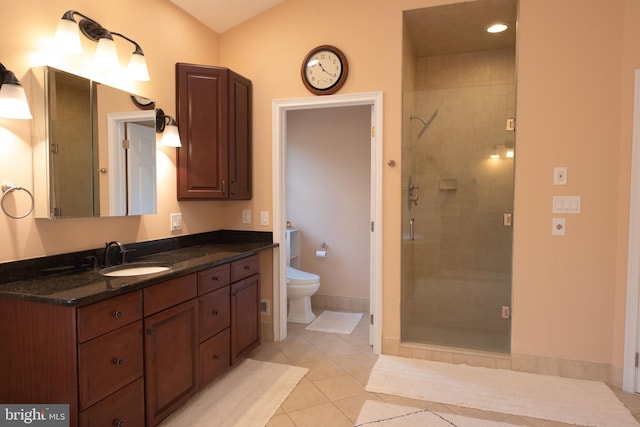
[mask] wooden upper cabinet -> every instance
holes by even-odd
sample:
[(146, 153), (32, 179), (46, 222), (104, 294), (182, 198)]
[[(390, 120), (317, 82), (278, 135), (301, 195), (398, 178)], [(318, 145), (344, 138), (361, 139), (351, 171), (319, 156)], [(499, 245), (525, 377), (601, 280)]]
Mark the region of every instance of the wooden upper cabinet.
[(182, 145), (177, 151), (177, 162), (178, 200), (247, 200), (252, 198), (252, 161), (251, 156), (252, 86), (251, 81), (226, 68), (182, 63), (176, 63), (177, 117)]

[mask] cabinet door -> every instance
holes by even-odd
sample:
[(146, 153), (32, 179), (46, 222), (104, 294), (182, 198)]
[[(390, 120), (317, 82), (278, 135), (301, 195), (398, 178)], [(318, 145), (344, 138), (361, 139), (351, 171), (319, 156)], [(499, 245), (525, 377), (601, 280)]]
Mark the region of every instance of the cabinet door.
[(227, 70), (213, 67), (179, 63), (176, 66), (177, 92), (177, 119), (182, 146), (177, 149), (177, 166), (178, 200), (203, 199), (224, 199), (228, 198), (228, 80)]
[(234, 364), (260, 344), (260, 313), (259, 309), (260, 297), (260, 276), (257, 274), (232, 284), (231, 311), (232, 320), (231, 329), (232, 334), (231, 343), (231, 363)]
[(197, 301), (193, 299), (144, 319), (145, 329), (145, 381), (147, 426), (155, 425), (188, 399), (197, 389), (197, 372), (196, 361), (198, 356), (197, 337)]
[(229, 82), (229, 168), (230, 191), (229, 198), (239, 200), (249, 200), (252, 196), (252, 86), (251, 81), (235, 73), (230, 71)]

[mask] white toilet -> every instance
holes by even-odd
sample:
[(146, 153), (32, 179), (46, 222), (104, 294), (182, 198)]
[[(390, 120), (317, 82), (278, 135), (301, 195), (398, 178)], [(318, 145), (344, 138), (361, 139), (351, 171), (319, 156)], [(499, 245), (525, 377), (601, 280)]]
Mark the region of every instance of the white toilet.
[(287, 295), (289, 303), (288, 322), (307, 324), (311, 323), (316, 317), (312, 310), (311, 303), (311, 296), (318, 291), (320, 284), (320, 279), (318, 275), (298, 270), (287, 265)]
[(288, 307), (288, 322), (307, 324), (311, 323), (316, 317), (312, 310), (311, 303), (311, 296), (317, 292), (320, 286), (320, 277), (315, 274), (302, 271), (291, 266), (292, 261), (297, 266), (299, 255), (299, 230), (295, 229), (289, 229), (286, 231), (287, 243), (287, 271), (286, 271)]

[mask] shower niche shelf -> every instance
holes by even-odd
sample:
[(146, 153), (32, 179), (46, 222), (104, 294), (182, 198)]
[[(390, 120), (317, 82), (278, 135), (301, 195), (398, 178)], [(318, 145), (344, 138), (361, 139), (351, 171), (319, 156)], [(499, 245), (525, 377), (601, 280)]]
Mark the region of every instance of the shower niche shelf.
[(457, 179), (440, 179), (439, 182), (439, 190), (446, 191), (453, 191), (457, 190)]

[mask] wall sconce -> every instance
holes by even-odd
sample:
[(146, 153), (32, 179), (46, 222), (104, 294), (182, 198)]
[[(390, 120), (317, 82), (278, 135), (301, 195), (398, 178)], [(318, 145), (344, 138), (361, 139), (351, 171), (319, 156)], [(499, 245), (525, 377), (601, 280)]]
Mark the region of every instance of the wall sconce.
[[(64, 13), (59, 23), (54, 38), (54, 43), (58, 49), (68, 53), (77, 54), (83, 53), (80, 38), (80, 32), (89, 39), (98, 43), (94, 56), (94, 65), (105, 68), (117, 68), (119, 63), (113, 36), (118, 36), (133, 44), (135, 48), (129, 60), (128, 71), (132, 79), (140, 81), (146, 81), (150, 80), (147, 66), (143, 51), (138, 43), (120, 33), (109, 31), (96, 21), (77, 11), (71, 10)], [(78, 15), (82, 17), (79, 23), (75, 22), (74, 15)]]
[(490, 156), (491, 159), (497, 159), (501, 158), (500, 151), (499, 153), (498, 147), (502, 146), (506, 149), (504, 157), (507, 158), (514, 158), (515, 153), (514, 152), (514, 143), (512, 142), (507, 142), (503, 144), (497, 144), (493, 146), (492, 153)]
[(16, 119), (32, 119), (32, 117), (24, 89), (12, 71), (8, 70), (0, 62), (0, 117)]
[(160, 143), (161, 146), (176, 147), (181, 147), (182, 145), (180, 140), (179, 131), (175, 119), (169, 115), (165, 115), (163, 109), (156, 109), (156, 133), (163, 133)]

